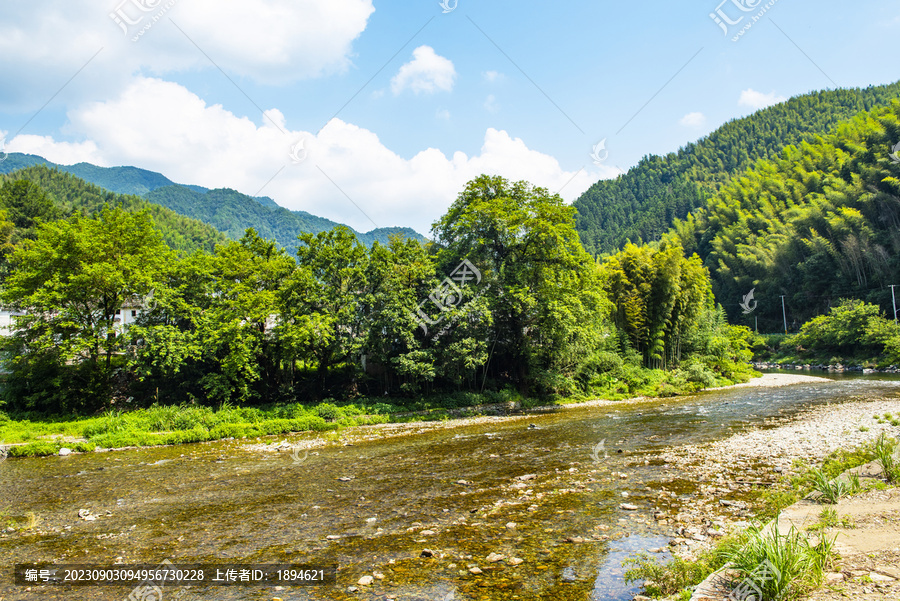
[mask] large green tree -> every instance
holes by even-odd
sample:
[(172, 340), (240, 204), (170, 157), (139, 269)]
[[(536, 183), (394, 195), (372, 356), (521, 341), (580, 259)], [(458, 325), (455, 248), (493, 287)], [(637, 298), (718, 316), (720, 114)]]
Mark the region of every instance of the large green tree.
[[(11, 372), (6, 390), (30, 406), (58, 409), (101, 403), (110, 396), (113, 358), (123, 350), (123, 330), (116, 324), (124, 307), (138, 307), (158, 284), (169, 263), (170, 252), (146, 214), (104, 209), (96, 219), (75, 216), (68, 220), (37, 225), (34, 240), (25, 240), (10, 257), (13, 268), (0, 297), (4, 306), (25, 313), (18, 321), (16, 331), (6, 342)], [(79, 394), (89, 394), (90, 398), (79, 398)]]
[(367, 332), (362, 308), (366, 302), (368, 253), (348, 228), (339, 227), (330, 231), (317, 234), (300, 234), (297, 252), (297, 268), (286, 281), (280, 294), (282, 317), (281, 334), (292, 360), (305, 361), (315, 369), (315, 394), (320, 395), (326, 391), (329, 372), (336, 368), (360, 363)]
[(442, 219), (433, 226), (434, 239), (441, 247), (438, 265), (448, 274), (465, 258), (481, 273), (487, 308), (491, 314), (490, 347), (490, 372), (495, 379), (511, 381), (523, 391), (571, 392), (574, 375), (599, 345), (608, 325), (609, 304), (600, 286), (599, 275), (593, 260), (583, 249), (574, 228), (574, 210), (557, 195), (523, 182), (511, 183), (501, 177), (484, 175), (469, 183)]

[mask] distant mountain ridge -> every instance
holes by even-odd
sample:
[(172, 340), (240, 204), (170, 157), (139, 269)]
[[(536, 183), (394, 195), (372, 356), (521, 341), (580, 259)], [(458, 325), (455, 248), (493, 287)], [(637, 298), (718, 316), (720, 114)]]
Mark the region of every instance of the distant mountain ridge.
[[(289, 250), (294, 249), (299, 233), (319, 233), (343, 224), (302, 211), (291, 211), (279, 206), (271, 197), (253, 197), (231, 189), (209, 189), (201, 186), (179, 184), (159, 173), (132, 166), (102, 167), (87, 163), (68, 165), (55, 164), (40, 156), (20, 153), (9, 153), (6, 159), (0, 163), (0, 175), (32, 166), (41, 165), (71, 174), (87, 182), (117, 194), (141, 196), (151, 203), (163, 206), (179, 214), (206, 223), (234, 239), (239, 239), (246, 229), (252, 227), (264, 238), (273, 240)], [(379, 228), (361, 234), (347, 226), (363, 244), (369, 246), (376, 241), (387, 245), (390, 236), (397, 235), (423, 241), (427, 240), (412, 229), (403, 227)]]

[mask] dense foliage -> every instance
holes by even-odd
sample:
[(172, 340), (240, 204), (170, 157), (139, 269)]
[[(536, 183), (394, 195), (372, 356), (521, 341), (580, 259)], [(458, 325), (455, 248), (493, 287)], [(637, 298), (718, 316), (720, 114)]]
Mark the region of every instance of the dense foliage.
[(592, 253), (608, 253), (622, 249), (628, 240), (637, 243), (655, 241), (671, 227), (675, 219), (683, 219), (693, 210), (705, 205), (707, 200), (735, 175), (746, 169), (759, 159), (777, 159), (784, 147), (814, 140), (815, 136), (827, 134), (837, 124), (863, 111), (886, 105), (900, 95), (900, 83), (861, 89), (846, 89), (818, 92), (796, 97), (743, 118), (727, 123), (706, 137), (666, 156), (647, 155), (637, 166), (615, 179), (598, 181), (574, 203), (578, 211), (577, 229), (587, 250)]
[[(758, 317), (761, 331), (782, 330), (783, 315), (780, 296), (784, 295), (789, 330), (796, 331), (802, 323), (836, 305), (841, 298), (856, 298), (891, 309), (890, 284), (900, 284), (900, 163), (891, 153), (900, 136), (900, 101), (891, 105), (861, 114), (838, 127), (833, 134), (785, 148), (777, 158), (761, 161), (752, 169), (729, 183), (702, 209), (675, 224), (670, 238), (682, 245), (688, 253), (697, 253), (711, 273), (715, 295), (734, 319), (752, 325), (750, 319)], [(752, 289), (759, 306), (752, 315), (742, 317), (740, 303)]]
[[(25, 314), (4, 342), (7, 372), (3, 395), (12, 410), (88, 411), (123, 403), (267, 404), (362, 396), (495, 393), (511, 392), (546, 397), (581, 395), (602, 390), (627, 393), (631, 385), (664, 386), (664, 377), (651, 374), (643, 366), (684, 367), (673, 378), (689, 390), (739, 376), (735, 365), (747, 343), (713, 304), (707, 274), (697, 259), (682, 259), (680, 249), (629, 249), (622, 261), (598, 265), (578, 242), (573, 209), (547, 190), (483, 175), (467, 185), (445, 216), (433, 225), (434, 245), (397, 237), (367, 249), (347, 228), (300, 235), (294, 255), (249, 228), (240, 240), (217, 245), (214, 251), (179, 255), (167, 248), (149, 213), (104, 207), (94, 218), (76, 214), (68, 219), (38, 223), (12, 252), (2, 303)], [(137, 305), (141, 308), (136, 322), (123, 329), (116, 312)]]
[(32, 237), (32, 232), (37, 222), (46, 222), (76, 214), (97, 215), (106, 207), (117, 206), (131, 212), (147, 212), (160, 232), (165, 243), (176, 251), (189, 252), (197, 249), (212, 250), (215, 245), (226, 240), (224, 236), (209, 226), (147, 201), (139, 197), (116, 194), (95, 186), (67, 173), (38, 164), (0, 177), (0, 208), (5, 209), (16, 226), (16, 239)]

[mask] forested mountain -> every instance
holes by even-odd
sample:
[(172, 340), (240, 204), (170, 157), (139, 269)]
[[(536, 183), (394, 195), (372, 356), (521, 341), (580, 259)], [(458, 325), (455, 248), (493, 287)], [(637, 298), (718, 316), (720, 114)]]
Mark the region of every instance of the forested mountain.
[[(281, 207), (270, 197), (252, 197), (230, 189), (210, 190), (201, 186), (177, 184), (162, 174), (134, 167), (101, 167), (87, 163), (66, 166), (54, 164), (39, 156), (11, 152), (5, 161), (0, 162), (0, 174), (40, 164), (73, 175), (114, 193), (141, 196), (153, 203), (212, 226), (232, 239), (239, 239), (247, 228), (253, 227), (263, 238), (275, 240), (283, 248), (294, 249), (299, 234), (326, 231), (342, 224), (301, 211), (291, 211)], [(354, 232), (359, 241), (370, 246), (375, 240), (387, 245), (390, 236), (398, 235), (423, 241), (423, 237), (410, 228), (393, 227), (376, 229), (366, 233)]]
[[(301, 211), (292, 211), (276, 205), (265, 205), (259, 200), (230, 189), (210, 190), (202, 193), (178, 184), (155, 189), (146, 196), (149, 201), (211, 225), (233, 239), (240, 239), (247, 228), (252, 227), (265, 239), (273, 240), (283, 247), (291, 251), (297, 246), (297, 236), (303, 233), (317, 233), (330, 230), (341, 224)], [(410, 228), (379, 228), (366, 233), (357, 232), (350, 228), (363, 245), (370, 246), (375, 240), (387, 245), (390, 236), (397, 235), (422, 241), (423, 237)]]
[(652, 155), (646, 157), (636, 166), (614, 180), (601, 180), (586, 191), (574, 204), (578, 212), (577, 227), (582, 241), (588, 251), (595, 254), (612, 252), (623, 247), (628, 240), (636, 243), (656, 240), (671, 227), (674, 220), (685, 218), (690, 211), (700, 207), (734, 175), (748, 168), (758, 159), (775, 159), (785, 146), (811, 140), (832, 130), (835, 125), (863, 111), (886, 105), (900, 96), (900, 82), (888, 85), (817, 92), (796, 97), (743, 118), (727, 123), (708, 136), (664, 157)]
[[(900, 100), (887, 107), (878, 107), (836, 127), (833, 133), (784, 148), (780, 154), (770, 160), (760, 160), (752, 169), (724, 185), (705, 207), (676, 223), (667, 239), (682, 244), (687, 255), (697, 252), (712, 275), (714, 292), (735, 323), (753, 324), (752, 318), (758, 316), (761, 330), (776, 331), (784, 327), (780, 295), (784, 295), (790, 329), (838, 304), (840, 297), (862, 299), (879, 305), (890, 315), (892, 309), (890, 284), (900, 284), (900, 156), (892, 150), (900, 139)], [(757, 308), (750, 316), (743, 315), (739, 304), (752, 289)]]
[(5, 209), (19, 232), (15, 235), (29, 237), (29, 230), (35, 219), (46, 221), (67, 217), (75, 213), (97, 215), (104, 206), (119, 206), (130, 212), (147, 211), (169, 247), (179, 252), (189, 252), (199, 249), (211, 251), (217, 243), (226, 242), (226, 236), (210, 226), (134, 195), (121, 195), (102, 189), (75, 176), (43, 165), (34, 165), (0, 177), (0, 209)]

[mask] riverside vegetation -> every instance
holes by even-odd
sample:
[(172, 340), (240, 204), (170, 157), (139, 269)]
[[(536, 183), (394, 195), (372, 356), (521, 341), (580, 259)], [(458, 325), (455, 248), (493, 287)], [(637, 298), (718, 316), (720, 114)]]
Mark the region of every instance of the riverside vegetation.
[[(484, 176), (469, 183), (445, 216), (434, 225), (432, 244), (400, 238), (366, 248), (345, 228), (300, 236), (295, 256), (249, 229), (241, 240), (216, 244), (214, 251), (177, 252), (166, 244), (151, 215), (137, 207), (103, 206), (91, 215), (80, 212), (55, 220), (59, 206), (36, 185), (10, 179), (0, 191), (9, 218), (28, 210), (31, 220), (8, 222), (2, 303), (22, 313), (5, 341), (4, 409), (8, 415), (0, 435), (7, 443), (31, 441), (35, 444), (14, 453), (52, 452), (47, 434), (75, 436), (101, 446), (172, 443), (382, 422), (408, 411), (444, 410), (493, 402), (529, 403), (642, 394), (668, 395), (749, 379), (749, 329), (729, 325), (715, 302), (705, 268), (672, 245), (597, 262), (582, 249), (574, 228), (574, 212), (560, 197), (525, 183)], [(469, 282), (448, 279), (465, 258)], [(122, 311), (135, 311), (134, 322), (124, 329), (116, 325)]]
[[(547, 190), (489, 175), (469, 182), (445, 215), (433, 225), (431, 243), (397, 236), (367, 248), (346, 228), (300, 235), (292, 252), (249, 228), (240, 240), (227, 241), (210, 227), (136, 197), (111, 194), (64, 173), (36, 165), (4, 176), (0, 194), (0, 303), (21, 313), (14, 332), (3, 340), (4, 366), (2, 401), (8, 424), (92, 416), (175, 406), (188, 415), (198, 407), (224, 416), (186, 422), (190, 427), (164, 431), (140, 418), (120, 429), (134, 432), (131, 441), (197, 440), (225, 433), (224, 422), (247, 429), (318, 428), (393, 419), (410, 410), (430, 410), (434, 419), (458, 407), (507, 400), (529, 403), (645, 395), (667, 396), (749, 379), (751, 350), (831, 358), (857, 356), (880, 366), (897, 362), (900, 330), (881, 310), (900, 257), (900, 162), (890, 158), (894, 140), (900, 135), (900, 107), (894, 86), (813, 95), (727, 126), (686, 154), (680, 175), (710, 186), (692, 213), (666, 216), (673, 228), (660, 240), (594, 258), (581, 245), (576, 210)], [(738, 302), (751, 288), (757, 291), (760, 324), (772, 324), (781, 311), (771, 299), (783, 293), (792, 318), (806, 323), (776, 348), (739, 322)], [(772, 136), (709, 173), (699, 167), (748, 127), (776, 131), (789, 121), (792, 144), (776, 152)], [(28, 440), (28, 428), (9, 424), (2, 435), (14, 443)], [(331, 399), (344, 416), (318, 416), (317, 405)], [(126, 330), (116, 325), (117, 315), (134, 309), (136, 319)], [(288, 406), (303, 407), (287, 416), (277, 412)], [(868, 110), (841, 123), (857, 109)]]

